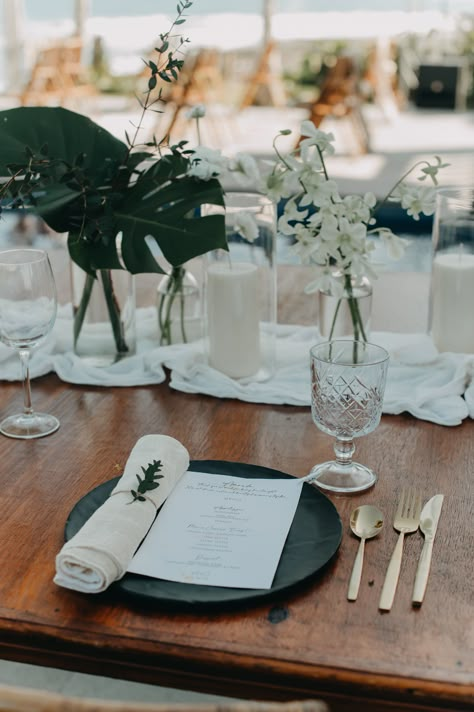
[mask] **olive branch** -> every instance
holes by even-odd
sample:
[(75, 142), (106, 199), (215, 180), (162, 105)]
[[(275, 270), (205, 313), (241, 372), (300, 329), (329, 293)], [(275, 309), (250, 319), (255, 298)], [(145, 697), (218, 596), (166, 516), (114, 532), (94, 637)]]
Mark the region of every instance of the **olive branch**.
[(157, 480), (161, 479), (165, 476), (156, 473), (162, 470), (163, 465), (160, 459), (159, 461), (154, 460), (153, 462), (148, 464), (146, 468), (142, 466), (142, 471), (145, 477), (141, 477), (138, 473), (136, 475), (138, 482), (138, 486), (136, 490), (130, 490), (133, 497), (132, 502), (137, 501), (145, 501), (146, 497), (143, 495), (147, 492), (157, 488), (161, 485)]

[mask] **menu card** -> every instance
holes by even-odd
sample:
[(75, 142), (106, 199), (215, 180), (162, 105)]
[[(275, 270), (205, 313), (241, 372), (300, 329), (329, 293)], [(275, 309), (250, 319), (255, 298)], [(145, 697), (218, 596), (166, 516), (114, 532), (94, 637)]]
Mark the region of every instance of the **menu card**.
[(143, 542), (128, 567), (128, 571), (166, 580), (212, 586), (260, 589), (270, 589), (289, 530), (295, 514), (303, 484), (294, 479), (256, 479), (189, 471), (182, 477), (164, 504)]

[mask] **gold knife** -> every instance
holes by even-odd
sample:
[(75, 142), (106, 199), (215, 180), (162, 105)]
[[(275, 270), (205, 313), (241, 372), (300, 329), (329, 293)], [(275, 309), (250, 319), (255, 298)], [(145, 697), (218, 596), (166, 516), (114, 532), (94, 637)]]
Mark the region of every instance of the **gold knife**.
[(421, 606), (426, 588), (430, 568), (433, 544), (444, 499), (444, 495), (438, 494), (430, 499), (424, 506), (421, 513), (420, 522), (419, 526), (425, 537), (424, 545), (420, 557), (416, 574), (412, 602)]

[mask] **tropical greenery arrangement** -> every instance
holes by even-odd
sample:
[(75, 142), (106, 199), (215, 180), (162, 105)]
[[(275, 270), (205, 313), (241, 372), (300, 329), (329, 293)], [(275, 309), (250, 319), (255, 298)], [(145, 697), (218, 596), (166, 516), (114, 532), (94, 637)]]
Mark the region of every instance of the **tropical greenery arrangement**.
[(185, 13), (192, 5), (191, 0), (179, 0), (175, 18), (168, 32), (159, 36), (155, 59), (144, 61), (149, 72), (148, 87), (140, 101), (141, 115), (131, 134), (125, 132), (125, 142), (118, 139), (88, 118), (63, 108), (43, 107), (22, 107), (0, 112), (0, 175), (4, 177), (0, 193), (3, 208), (33, 208), (54, 231), (68, 234), (68, 249), (71, 258), (87, 275), (81, 301), (75, 313), (74, 336), (78, 338), (94, 284), (100, 280), (105, 295), (118, 353), (126, 353), (128, 348), (123, 339), (111, 275), (112, 270), (126, 270), (133, 274), (149, 272), (165, 273), (146, 242), (150, 237), (155, 240), (166, 260), (176, 269), (194, 257), (216, 248), (227, 248), (223, 215), (202, 215), (200, 209), (203, 204), (224, 205), (224, 194), (220, 183), (212, 172), (205, 175), (197, 169), (200, 160), (184, 142), (170, 145), (168, 136), (142, 143), (143, 119), (147, 111), (159, 111), (162, 97), (157, 85), (176, 81), (183, 64), (182, 47), (188, 40), (173, 32), (185, 22)]
[[(221, 152), (200, 145), (199, 121), (205, 114), (201, 105), (190, 111), (198, 127), (198, 147), (191, 148), (183, 141), (173, 145), (167, 136), (143, 141), (143, 120), (147, 111), (161, 112), (162, 85), (177, 81), (183, 62), (183, 47), (188, 41), (175, 30), (185, 22), (185, 13), (192, 5), (191, 0), (180, 0), (169, 31), (159, 36), (155, 59), (144, 60), (149, 76), (146, 90), (139, 100), (141, 115), (123, 142), (85, 116), (61, 108), (23, 107), (0, 112), (0, 175), (2, 179), (0, 208), (33, 208), (55, 232), (68, 233), (68, 249), (72, 261), (86, 273), (85, 285), (74, 315), (74, 340), (78, 340), (94, 285), (101, 283), (119, 356), (129, 351), (121, 326), (119, 308), (114, 293), (113, 270), (125, 270), (131, 273), (166, 273), (148, 243), (152, 238), (169, 264), (169, 289), (158, 309), (163, 343), (170, 342), (171, 305), (179, 297), (185, 274), (185, 263), (193, 258), (219, 248), (227, 249), (224, 213), (201, 209), (206, 205), (226, 206), (221, 178), (230, 171), (243, 175), (284, 208), (278, 226), (280, 232), (293, 238), (293, 249), (302, 262), (316, 265), (316, 278), (305, 288), (308, 293), (326, 289), (338, 298), (331, 336), (343, 298), (349, 305), (355, 338), (367, 339), (354, 290), (354, 279), (376, 276), (370, 253), (374, 247), (372, 236), (379, 235), (394, 258), (402, 254), (405, 243), (387, 228), (376, 225), (378, 208), (386, 201), (397, 200), (414, 219), (434, 212), (435, 189), (425, 184), (416, 187), (405, 180), (416, 167), (421, 167), (420, 182), (428, 178), (436, 185), (438, 172), (444, 165), (438, 156), (433, 164), (425, 160), (413, 166), (378, 204), (373, 194), (340, 196), (337, 184), (329, 177), (324, 158), (334, 152), (332, 135), (319, 130), (308, 120), (301, 125), (302, 142), (291, 154), (283, 155), (274, 141), (276, 160), (267, 178), (262, 180), (254, 160), (244, 153), (228, 160)], [(238, 232), (251, 242), (254, 229), (244, 214)]]

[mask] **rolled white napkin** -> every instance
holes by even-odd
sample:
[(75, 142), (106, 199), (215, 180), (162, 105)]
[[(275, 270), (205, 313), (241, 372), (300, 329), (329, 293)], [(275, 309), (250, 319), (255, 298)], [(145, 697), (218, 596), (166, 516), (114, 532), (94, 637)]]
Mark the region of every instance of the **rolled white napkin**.
[[(169, 495), (189, 465), (189, 455), (185, 447), (175, 439), (164, 435), (146, 435), (138, 440), (127, 461), (123, 475), (105, 503), (97, 509), (76, 535), (64, 545), (56, 558), (56, 568), (55, 583), (69, 589), (90, 593), (101, 593), (114, 581), (124, 576), (131, 558), (153, 522), (157, 510)], [(145, 469), (154, 461), (161, 461), (161, 468), (155, 473), (160, 476), (157, 487), (144, 492), (142, 500), (134, 500), (132, 490), (137, 491), (138, 483), (137, 474), (143, 479)]]

